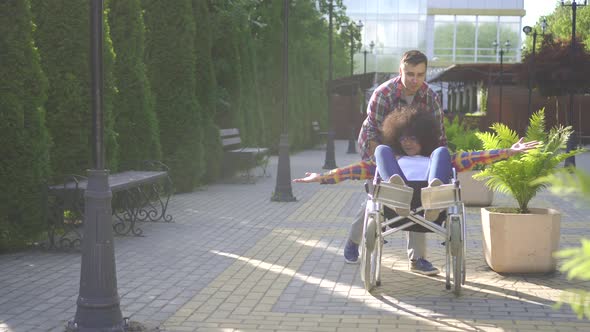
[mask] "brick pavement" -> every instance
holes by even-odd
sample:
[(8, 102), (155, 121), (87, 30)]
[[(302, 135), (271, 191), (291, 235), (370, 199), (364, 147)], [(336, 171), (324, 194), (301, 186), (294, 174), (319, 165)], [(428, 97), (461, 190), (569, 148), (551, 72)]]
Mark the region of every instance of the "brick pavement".
[[(172, 331), (376, 331), (396, 329), (400, 331), (588, 331), (590, 327), (588, 321), (579, 321), (568, 308), (552, 309), (562, 290), (573, 287), (588, 289), (590, 283), (569, 281), (559, 272), (548, 275), (500, 275), (487, 268), (482, 255), (479, 208), (468, 208), (467, 283), (460, 298), (444, 289), (444, 277), (422, 277), (408, 272), (402, 233), (391, 236), (384, 248), (382, 285), (369, 294), (363, 290), (357, 266), (343, 263), (342, 252), (348, 228), (364, 196), (361, 182), (350, 182), (332, 186), (312, 184), (293, 184), (293, 192), (299, 201), (288, 203), (269, 202), (277, 180), (272, 177), (260, 179), (255, 185), (235, 184), (215, 184), (191, 193), (174, 195), (170, 208), (176, 220), (173, 224), (154, 223), (142, 225), (145, 237), (116, 237), (117, 278), (122, 312), (133, 320)], [(63, 331), (66, 321), (73, 318), (76, 308), (80, 268), (80, 253), (29, 251), (0, 256), (0, 331)], [(590, 208), (542, 192), (533, 202), (534, 206), (555, 207), (563, 213), (561, 247), (576, 246), (582, 236), (590, 237), (590, 230), (587, 225)], [(292, 177), (299, 177), (306, 170), (321, 170), (325, 154), (324, 150), (308, 150), (291, 156)], [(443, 266), (444, 254), (439, 239), (431, 235), (428, 241), (431, 260), (438, 266)], [(356, 160), (356, 154), (346, 154), (347, 141), (336, 141), (336, 160), (339, 167)], [(578, 158), (578, 166), (590, 172), (590, 153)], [(512, 203), (505, 197), (496, 195), (494, 205)], [(272, 158), (270, 169), (276, 174), (276, 158)]]

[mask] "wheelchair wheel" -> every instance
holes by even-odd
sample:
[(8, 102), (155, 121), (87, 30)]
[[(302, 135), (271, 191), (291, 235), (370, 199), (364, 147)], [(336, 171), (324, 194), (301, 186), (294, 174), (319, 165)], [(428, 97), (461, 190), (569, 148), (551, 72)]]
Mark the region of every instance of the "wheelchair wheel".
[(380, 246), (379, 240), (377, 237), (377, 222), (374, 215), (370, 215), (367, 220), (363, 234), (361, 253), (361, 278), (364, 282), (364, 286), (367, 291), (370, 291), (377, 283), (377, 275), (378, 271), (377, 262), (379, 251), (376, 246)]
[(464, 246), (463, 231), (461, 219), (459, 215), (454, 215), (450, 217), (451, 225), (451, 238), (450, 249), (452, 258), (453, 274), (453, 280), (454, 292), (456, 296), (460, 295), (462, 285), (464, 282), (465, 271), (464, 270)]

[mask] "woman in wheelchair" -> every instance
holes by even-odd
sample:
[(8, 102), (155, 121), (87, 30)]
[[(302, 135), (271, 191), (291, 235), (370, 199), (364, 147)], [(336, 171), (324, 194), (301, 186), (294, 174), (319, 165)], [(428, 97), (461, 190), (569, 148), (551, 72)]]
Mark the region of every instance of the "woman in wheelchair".
[[(405, 107), (398, 111), (390, 113), (385, 119), (382, 126), (382, 132), (383, 144), (378, 146), (375, 151), (374, 158), (368, 161), (362, 161), (321, 174), (317, 173), (306, 172), (304, 178), (293, 179), (293, 182), (302, 183), (320, 182), (322, 184), (334, 184), (346, 180), (352, 180), (375, 179), (399, 185), (404, 185), (410, 182), (427, 181), (428, 187), (451, 183), (453, 167), (458, 172), (470, 170), (476, 165), (489, 164), (532, 149), (540, 143), (535, 141), (523, 142), (523, 137), (509, 149), (500, 149), (484, 151), (458, 152), (452, 155), (447, 148), (439, 146), (440, 129), (437, 121), (431, 112), (422, 112), (410, 107)], [(438, 220), (441, 209), (433, 209), (424, 211), (424, 218), (429, 221)], [(410, 215), (410, 210), (397, 208), (395, 212), (402, 217)]]
[(322, 174), (309, 172), (305, 172), (305, 177), (294, 179), (293, 182), (300, 183), (320, 182), (322, 184), (335, 184), (345, 180), (353, 180), (374, 179), (376, 170), (380, 179), (384, 181), (401, 181), (402, 185), (408, 181), (419, 181), (428, 180), (429, 186), (449, 183), (452, 175), (452, 168), (459, 172), (470, 170), (477, 165), (489, 164), (532, 149), (539, 145), (538, 141), (523, 142), (523, 137), (509, 149), (500, 149), (481, 151), (461, 151), (451, 155), (447, 147), (438, 147), (439, 131), (436, 121), (431, 113), (417, 111), (413, 108), (406, 107), (400, 111), (389, 114), (383, 122), (383, 144), (378, 146), (375, 152), (374, 160), (362, 161), (346, 166), (334, 169)]

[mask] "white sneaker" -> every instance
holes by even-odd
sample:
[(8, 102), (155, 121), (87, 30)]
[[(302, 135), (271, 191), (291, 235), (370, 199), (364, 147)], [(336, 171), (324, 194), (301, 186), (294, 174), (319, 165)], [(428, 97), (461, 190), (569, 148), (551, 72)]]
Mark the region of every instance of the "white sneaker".
[[(393, 174), (388, 180), (387, 183), (403, 186), (405, 186), (405, 183), (401, 176), (397, 174)], [(401, 216), (405, 217), (410, 215), (410, 209), (404, 208), (394, 208), (395, 212), (400, 216)]]
[[(425, 219), (429, 221), (436, 221), (442, 211), (442, 209), (425, 209), (424, 216)], [(429, 187), (433, 187), (442, 185), (443, 183), (440, 179), (436, 178), (435, 178), (430, 182)]]

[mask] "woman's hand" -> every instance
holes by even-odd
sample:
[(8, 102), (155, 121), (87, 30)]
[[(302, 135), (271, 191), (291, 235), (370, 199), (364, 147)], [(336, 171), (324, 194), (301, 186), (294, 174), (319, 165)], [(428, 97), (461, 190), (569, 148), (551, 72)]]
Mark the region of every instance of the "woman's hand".
[(292, 182), (307, 183), (316, 182), (320, 182), (321, 180), (321, 175), (318, 173), (316, 173), (306, 172), (304, 178), (293, 179)]
[(511, 156), (520, 153), (528, 151), (537, 147), (540, 143), (539, 141), (522, 142), (524, 141), (524, 137), (522, 137), (517, 143), (513, 144), (511, 148), (509, 149), (509, 153)]

